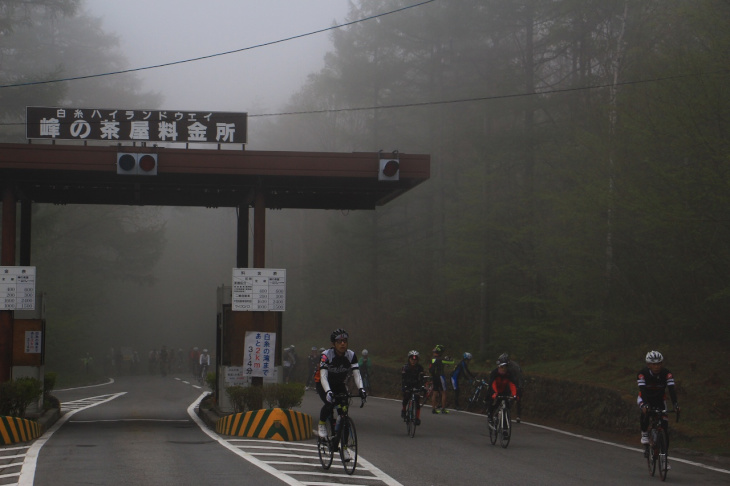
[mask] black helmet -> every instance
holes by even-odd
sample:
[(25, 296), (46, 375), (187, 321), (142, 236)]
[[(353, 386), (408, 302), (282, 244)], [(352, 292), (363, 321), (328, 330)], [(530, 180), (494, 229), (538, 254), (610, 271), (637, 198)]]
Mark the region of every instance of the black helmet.
[(433, 348), (433, 352), (441, 354), (447, 348), (443, 345), (438, 344)]
[(334, 330), (331, 335), (330, 340), (334, 343), (336, 339), (348, 339), (349, 335), (348, 335), (347, 331), (341, 328), (337, 328), (339, 329)]

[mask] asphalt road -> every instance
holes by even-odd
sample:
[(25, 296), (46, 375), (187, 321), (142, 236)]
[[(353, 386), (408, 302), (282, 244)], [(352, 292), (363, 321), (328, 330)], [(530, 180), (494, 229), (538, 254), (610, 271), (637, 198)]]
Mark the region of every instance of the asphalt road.
[[(62, 420), (38, 452), (33, 481), (23, 485), (82, 484), (209, 485), (242, 483), (251, 485), (310, 484), (353, 484), (452, 485), (478, 484), (533, 485), (614, 485), (657, 484), (659, 477), (650, 477), (640, 449), (601, 442), (525, 423), (515, 424), (511, 443), (507, 449), (490, 445), (484, 416), (455, 411), (445, 416), (431, 414), (431, 407), (424, 407), (421, 424), (414, 438), (408, 437), (400, 415), (400, 403), (393, 400), (370, 398), (364, 408), (357, 408), (359, 400), (354, 401), (350, 414), (357, 427), (363, 474), (370, 467), (380, 479), (344, 477), (338, 460), (324, 476), (316, 458), (315, 440), (292, 443), (275, 443), (276, 459), (262, 466), (268, 457), (237, 454), (231, 449), (243, 448), (244, 442), (203, 431), (187, 411), (203, 391), (187, 381), (187, 375), (163, 377), (158, 376), (122, 377), (110, 385), (54, 392), (63, 403), (84, 403), (77, 400), (94, 396), (101, 403), (75, 413), (66, 420)], [(713, 470), (675, 458), (667, 482), (686, 485), (730, 484), (730, 471), (720, 466)], [(312, 415), (316, 422), (321, 404), (316, 394), (309, 390), (299, 411)], [(306, 461), (307, 447), (311, 451), (311, 464)], [(277, 471), (290, 471), (308, 467), (298, 474)], [(259, 449), (268, 447), (260, 441), (254, 446)]]

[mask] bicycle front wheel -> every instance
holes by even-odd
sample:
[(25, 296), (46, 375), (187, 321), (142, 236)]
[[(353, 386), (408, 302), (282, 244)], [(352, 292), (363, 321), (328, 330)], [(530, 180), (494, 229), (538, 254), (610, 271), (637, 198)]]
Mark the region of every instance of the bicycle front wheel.
[(507, 448), (510, 442), (511, 436), (511, 423), (510, 412), (508, 408), (504, 408), (502, 411), (501, 424), (500, 443), (503, 448)]
[(650, 475), (654, 476), (656, 471), (656, 467), (658, 460), (658, 450), (656, 446), (657, 442), (657, 433), (655, 429), (651, 429), (649, 433), (650, 435), (649, 453), (648, 460), (648, 466)]
[(349, 417), (343, 418), (343, 425), (340, 454), (346, 474), (351, 475), (354, 473), (357, 463), (358, 454), (357, 437), (356, 429), (352, 420)]
[(412, 422), (412, 402), (410, 399), (407, 405), (405, 415), (405, 419), (407, 431), (407, 435), (411, 435), (412, 428), (414, 424)]
[(657, 434), (657, 443), (654, 445), (658, 452), (658, 461), (659, 473), (662, 481), (666, 480), (668, 469), (668, 446), (665, 429), (660, 429)]
[(488, 423), (489, 435), (491, 444), (494, 445), (496, 444), (498, 435), (497, 436), (498, 431), (497, 430), (499, 415), (492, 412), (490, 417), (492, 421), (491, 423)]
[(407, 414), (407, 418), (409, 425), (409, 434), (412, 439), (415, 435), (417, 425), (416, 424), (416, 417), (417, 413), (415, 400), (410, 400)]
[(319, 457), (321, 464), (325, 470), (329, 469), (333, 461), (334, 452), (331, 446), (330, 439), (331, 435), (331, 425), (329, 419), (326, 425), (328, 433), (328, 438), (324, 438), (318, 437), (317, 445)]

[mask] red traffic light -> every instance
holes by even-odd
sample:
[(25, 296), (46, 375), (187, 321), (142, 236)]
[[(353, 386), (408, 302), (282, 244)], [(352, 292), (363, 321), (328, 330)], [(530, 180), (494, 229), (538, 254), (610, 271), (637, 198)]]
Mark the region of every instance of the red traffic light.
[(379, 171), (378, 180), (386, 180), (395, 181), (399, 180), (399, 159), (380, 159), (379, 164)]
[(117, 153), (117, 174), (128, 175), (157, 175), (158, 155), (149, 153)]

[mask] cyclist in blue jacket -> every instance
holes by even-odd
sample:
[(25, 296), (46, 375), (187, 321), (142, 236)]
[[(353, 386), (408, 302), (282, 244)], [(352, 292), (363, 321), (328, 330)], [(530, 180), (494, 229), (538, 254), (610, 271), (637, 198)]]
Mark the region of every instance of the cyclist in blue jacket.
[(472, 354), (466, 351), (463, 355), (463, 359), (459, 362), (451, 374), (451, 383), (454, 390), (454, 400), (456, 409), (460, 409), (459, 398), (460, 393), (459, 384), (459, 380), (462, 376), (466, 377), (471, 381), (475, 380), (476, 378), (472, 372), (468, 368), (469, 361), (472, 359)]

